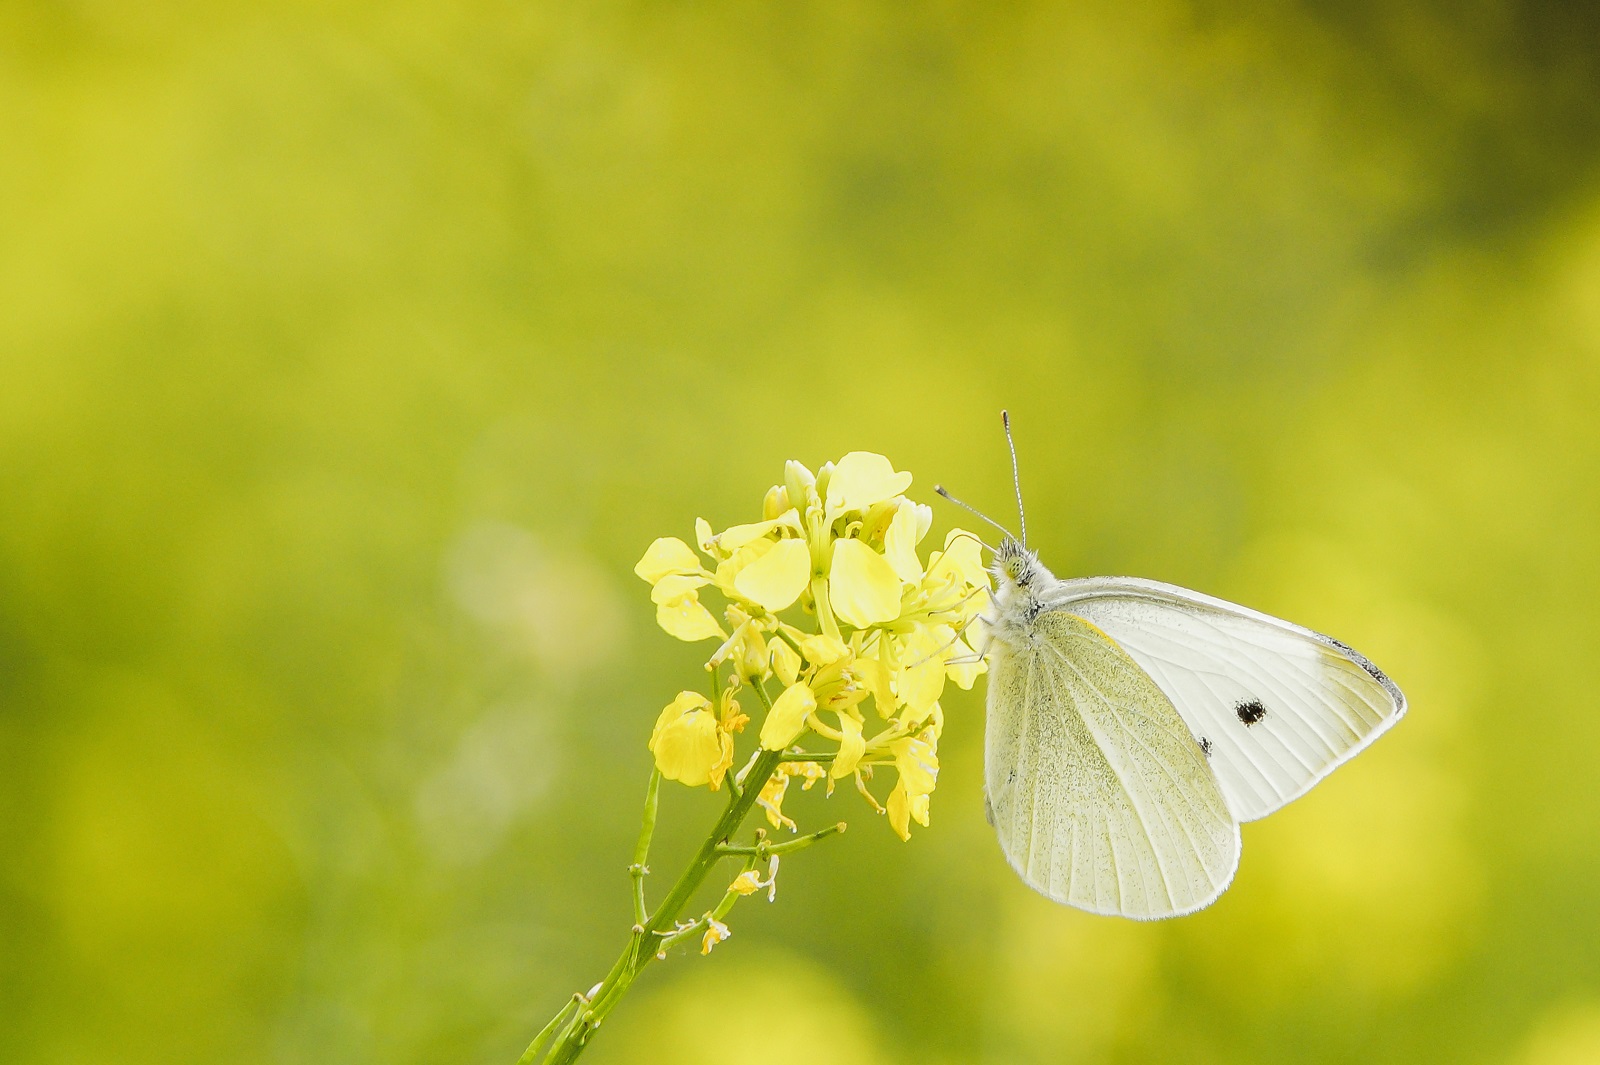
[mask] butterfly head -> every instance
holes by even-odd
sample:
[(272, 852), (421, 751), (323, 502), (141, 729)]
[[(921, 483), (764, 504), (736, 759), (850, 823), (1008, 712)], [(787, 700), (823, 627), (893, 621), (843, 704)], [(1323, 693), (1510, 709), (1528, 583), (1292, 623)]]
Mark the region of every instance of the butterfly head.
[(995, 552), (992, 572), (1001, 587), (1013, 586), (1024, 591), (1036, 583), (1041, 575), (1047, 573), (1035, 553), (1022, 546), (1021, 541), (1007, 535), (1000, 543)]

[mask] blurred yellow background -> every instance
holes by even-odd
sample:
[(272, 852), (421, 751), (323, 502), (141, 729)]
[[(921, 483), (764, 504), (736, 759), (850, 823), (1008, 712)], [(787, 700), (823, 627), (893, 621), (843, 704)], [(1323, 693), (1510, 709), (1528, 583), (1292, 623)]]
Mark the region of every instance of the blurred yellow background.
[[(850, 793), (792, 803), (801, 818), (851, 821), (850, 833), (786, 862), (778, 903), (745, 902), (717, 954), (653, 966), (584, 1059), (602, 1063), (1480, 1062), (1569, 1065), (1600, 1060), (1600, 723), (1593, 697), (1600, 615), (1600, 19), (1556, 0), (1032, 4), (228, 3), (42, 0), (0, 7), (0, 1060), (23, 1063), (508, 1063), (561, 1000), (603, 976), (630, 924), (627, 875), (653, 720), (705, 654), (662, 635), (632, 565), (652, 538), (753, 519), (783, 464), (869, 449), (997, 515), (1013, 513), (998, 409), (1014, 413), (1033, 542), (1058, 574), (1128, 573), (1182, 583), (1339, 635), (1378, 661), (1409, 693), (1408, 720), (1310, 796), (1246, 830), (1239, 879), (1211, 910), (1154, 926), (1089, 917), (1037, 898), (1005, 867), (980, 803), (981, 689), (951, 699), (932, 828), (904, 845)], [(719, 798), (668, 785), (654, 866), (674, 871), (710, 823)], [(940, 503), (936, 536), (963, 517)]]

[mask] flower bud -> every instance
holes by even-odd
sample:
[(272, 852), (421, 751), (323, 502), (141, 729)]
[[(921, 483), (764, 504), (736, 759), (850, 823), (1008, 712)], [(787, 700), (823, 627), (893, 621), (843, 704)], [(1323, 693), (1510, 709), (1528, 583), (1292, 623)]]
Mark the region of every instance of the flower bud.
[(781, 485), (773, 485), (768, 491), (763, 501), (763, 519), (772, 520), (779, 518), (791, 508), (790, 497), (785, 487)]
[(804, 511), (814, 491), (816, 480), (813, 474), (802, 464), (790, 459), (785, 466), (785, 489), (790, 505)]

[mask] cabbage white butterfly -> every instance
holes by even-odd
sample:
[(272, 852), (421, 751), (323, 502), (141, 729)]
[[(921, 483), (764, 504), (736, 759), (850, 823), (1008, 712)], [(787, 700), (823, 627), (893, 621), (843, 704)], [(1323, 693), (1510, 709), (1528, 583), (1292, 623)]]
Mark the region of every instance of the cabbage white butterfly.
[(1151, 920), (1191, 913), (1213, 902), (1230, 885), (1240, 857), (1239, 823), (1264, 817), (1298, 797), (1392, 726), (1407, 709), (1401, 689), (1369, 660), (1338, 640), (1244, 607), (1161, 582), (1125, 577), (1057, 579), (1027, 547), (1025, 517), (1020, 540), (1007, 533), (994, 553), (995, 593), (987, 615), (989, 668), (985, 752), (985, 809), (1007, 859), (1028, 885), (1048, 897), (1096, 913)]

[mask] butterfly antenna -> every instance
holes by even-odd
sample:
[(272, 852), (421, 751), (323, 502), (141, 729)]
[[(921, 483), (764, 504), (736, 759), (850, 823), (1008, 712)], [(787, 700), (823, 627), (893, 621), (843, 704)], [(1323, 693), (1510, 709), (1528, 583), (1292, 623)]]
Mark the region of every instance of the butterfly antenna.
[(1008, 412), (1002, 409), (1002, 421), (1010, 455), (1013, 474), (1014, 487), (1018, 506), (1022, 546), (1027, 547), (1025, 512), (1023, 506), (1015, 447), (1013, 442)]
[(975, 534), (966, 530), (956, 530), (951, 540), (953, 542), (962, 539), (969, 539), (976, 543), (982, 548), (993, 554), (997, 554), (997, 549), (983, 540)]
[(947, 500), (968, 511), (977, 517), (995, 528), (1008, 538), (1013, 538), (1009, 530), (975, 508), (955, 497), (941, 485), (934, 485), (934, 491)]

